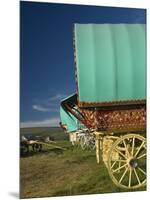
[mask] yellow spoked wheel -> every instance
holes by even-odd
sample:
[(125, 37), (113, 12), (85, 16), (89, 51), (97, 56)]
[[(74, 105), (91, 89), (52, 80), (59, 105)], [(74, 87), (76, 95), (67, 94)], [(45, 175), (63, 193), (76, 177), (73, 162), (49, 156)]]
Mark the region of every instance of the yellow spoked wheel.
[(108, 171), (111, 177), (113, 182), (119, 187), (129, 189), (134, 189), (146, 185), (146, 141), (144, 137), (137, 134), (128, 134), (126, 135), (121, 137), (115, 141), (110, 150), (108, 154)]

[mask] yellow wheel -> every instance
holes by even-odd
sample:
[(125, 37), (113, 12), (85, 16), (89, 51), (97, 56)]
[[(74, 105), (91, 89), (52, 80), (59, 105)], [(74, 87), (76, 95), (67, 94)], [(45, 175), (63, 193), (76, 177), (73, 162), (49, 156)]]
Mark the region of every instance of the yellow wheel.
[(146, 185), (146, 142), (145, 138), (137, 134), (128, 134), (126, 135), (121, 137), (114, 142), (108, 154), (108, 171), (113, 182), (119, 187), (129, 189), (134, 189)]

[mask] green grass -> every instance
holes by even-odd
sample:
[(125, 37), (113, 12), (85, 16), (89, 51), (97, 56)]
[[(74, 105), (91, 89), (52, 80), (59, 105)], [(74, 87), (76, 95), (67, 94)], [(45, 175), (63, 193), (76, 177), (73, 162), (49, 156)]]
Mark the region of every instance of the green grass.
[[(71, 195), (92, 194), (101, 193), (120, 192), (124, 192), (129, 191), (118, 188), (114, 185), (109, 176), (106, 168), (102, 161), (100, 164), (96, 164), (95, 150), (83, 150), (78, 147), (72, 147), (68, 141), (58, 141), (56, 144), (66, 148), (68, 150), (62, 151), (55, 148), (45, 146), (42, 152), (38, 153), (32, 153), (27, 156), (20, 159), (20, 170), (21, 178), (20, 182), (21, 188), (21, 198), (41, 197), (58, 196)], [(140, 190), (145, 190), (145, 188), (141, 188)]]

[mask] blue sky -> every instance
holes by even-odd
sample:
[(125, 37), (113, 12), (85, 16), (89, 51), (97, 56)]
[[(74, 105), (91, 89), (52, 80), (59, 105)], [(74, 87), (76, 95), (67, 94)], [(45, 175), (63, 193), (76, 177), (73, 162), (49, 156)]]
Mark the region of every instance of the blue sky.
[(146, 10), (142, 9), (116, 8), (110, 7), (90, 6), (72, 5), (51, 3), (21, 2), (20, 5), (20, 115), (21, 127), (48, 126), (58, 126), (59, 120), (59, 108), (60, 100), (75, 92), (75, 70), (73, 58), (73, 24), (76, 23), (146, 23)]

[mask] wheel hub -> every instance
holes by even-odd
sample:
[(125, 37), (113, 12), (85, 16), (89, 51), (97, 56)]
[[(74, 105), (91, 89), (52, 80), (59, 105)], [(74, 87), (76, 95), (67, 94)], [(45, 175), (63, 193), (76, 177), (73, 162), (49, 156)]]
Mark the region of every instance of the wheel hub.
[(138, 160), (135, 158), (133, 158), (129, 160), (129, 166), (133, 168), (136, 168), (138, 165)]

